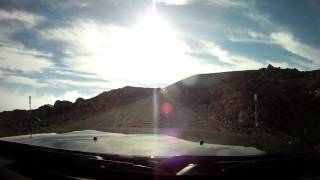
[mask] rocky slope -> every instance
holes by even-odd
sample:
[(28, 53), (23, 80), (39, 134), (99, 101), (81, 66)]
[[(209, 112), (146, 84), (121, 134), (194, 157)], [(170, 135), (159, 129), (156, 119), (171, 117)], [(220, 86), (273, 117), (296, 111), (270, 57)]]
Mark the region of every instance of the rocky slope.
[[(320, 71), (301, 72), (295, 69), (282, 69), (269, 66), (259, 70), (231, 72), (195, 75), (171, 85), (163, 89), (142, 88), (134, 87), (126, 87), (109, 91), (87, 100), (79, 98), (73, 103), (66, 101), (57, 101), (53, 106), (45, 105), (33, 111), (17, 110), (0, 113), (0, 136), (5, 136), (30, 133), (30, 132), (65, 131), (88, 129), (105, 130), (109, 128), (120, 128), (133, 127), (150, 128), (154, 127), (192, 129), (199, 130), (230, 132), (253, 135), (265, 133), (294, 137), (313, 145), (320, 144), (320, 134), (318, 130), (320, 126)], [(257, 108), (258, 122), (255, 121), (255, 107), (254, 94), (258, 95)]]

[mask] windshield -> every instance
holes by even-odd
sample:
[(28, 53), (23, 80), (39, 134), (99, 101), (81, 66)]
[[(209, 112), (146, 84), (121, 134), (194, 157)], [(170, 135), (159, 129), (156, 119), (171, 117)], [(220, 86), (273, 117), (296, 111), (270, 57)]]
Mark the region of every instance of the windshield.
[(63, 2), (34, 0), (26, 1), (0, 1), (0, 136), (2, 140), (47, 147), (88, 152), (152, 157), (157, 156), (161, 157), (185, 155), (200, 156), (243, 156), (317, 151), (320, 140), (320, 73), (317, 69), (320, 65), (320, 38), (320, 5), (318, 1), (263, 1), (247, 0), (243, 1), (223, 0), (99, 0), (95, 1), (83, 0), (72, 0)]

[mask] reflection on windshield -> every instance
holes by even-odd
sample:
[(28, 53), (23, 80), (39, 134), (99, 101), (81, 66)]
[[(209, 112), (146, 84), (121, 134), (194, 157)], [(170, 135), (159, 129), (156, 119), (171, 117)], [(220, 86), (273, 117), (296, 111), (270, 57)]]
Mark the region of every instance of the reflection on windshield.
[[(33, 135), (32, 137), (29, 135), (12, 137), (2, 138), (2, 140), (47, 147), (58, 149), (72, 150), (75, 151), (89, 152), (111, 154), (131, 156), (165, 157), (182, 156), (237, 156), (260, 155), (265, 154), (265, 152), (253, 147), (248, 147), (225, 145), (208, 144), (208, 143), (201, 145), (195, 142), (179, 139), (171, 136), (150, 134), (132, 134), (108, 133), (96, 131), (79, 131), (61, 134), (54, 134), (56, 133)], [(96, 141), (91, 137), (97, 137)]]

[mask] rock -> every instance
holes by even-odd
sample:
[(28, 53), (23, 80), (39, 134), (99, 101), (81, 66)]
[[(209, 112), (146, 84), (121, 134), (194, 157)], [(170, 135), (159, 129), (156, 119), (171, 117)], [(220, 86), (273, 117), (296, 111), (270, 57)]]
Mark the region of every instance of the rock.
[(320, 96), (320, 88), (318, 88), (314, 91), (314, 95), (316, 99), (317, 97), (317, 100)]
[(49, 104), (45, 104), (47, 105), (44, 105), (38, 108), (39, 115), (40, 114), (47, 114), (52, 110), (53, 106)]
[(65, 100), (63, 101), (57, 100), (54, 104), (53, 108), (56, 109), (62, 110), (69, 109), (73, 106), (73, 103), (69, 101), (65, 101)]
[(80, 97), (76, 99), (75, 104), (77, 107), (84, 107), (88, 105), (88, 103), (86, 103), (86, 100)]
[(267, 66), (267, 70), (271, 70), (275, 68), (270, 64)]
[(77, 98), (75, 102), (77, 104), (78, 103), (82, 103), (86, 100), (85, 99), (80, 97), (78, 98)]

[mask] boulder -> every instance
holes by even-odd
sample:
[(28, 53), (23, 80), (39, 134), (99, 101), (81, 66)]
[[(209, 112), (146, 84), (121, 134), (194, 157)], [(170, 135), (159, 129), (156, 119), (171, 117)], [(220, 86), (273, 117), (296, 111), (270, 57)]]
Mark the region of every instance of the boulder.
[(57, 100), (54, 104), (53, 108), (56, 109), (62, 110), (71, 108), (73, 105), (73, 103), (69, 101), (65, 101), (65, 100), (63, 101)]
[(38, 108), (38, 112), (41, 114), (46, 114), (50, 112), (52, 110), (53, 106), (49, 104), (45, 104), (47, 105), (44, 105)]
[(271, 70), (275, 68), (270, 64), (267, 66), (267, 70)]
[(89, 103), (86, 103), (85, 99), (80, 97), (76, 99), (75, 104), (77, 107), (83, 107), (87, 105)]
[(314, 91), (314, 95), (317, 100), (320, 96), (320, 88), (318, 88)]

